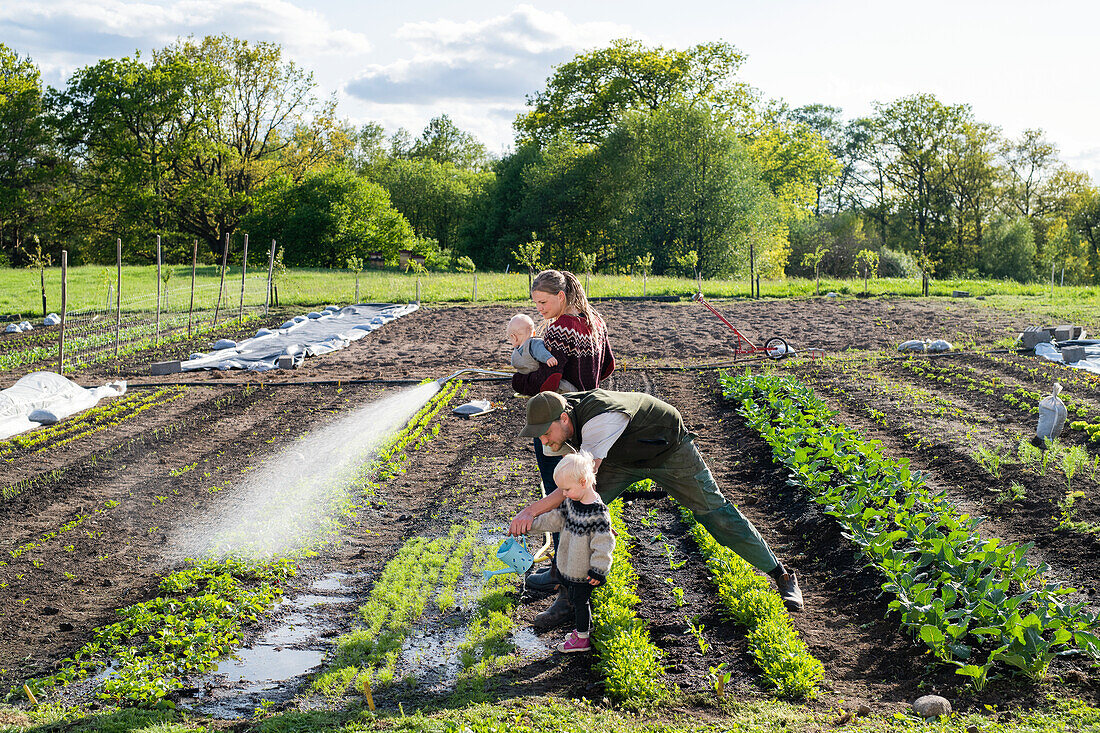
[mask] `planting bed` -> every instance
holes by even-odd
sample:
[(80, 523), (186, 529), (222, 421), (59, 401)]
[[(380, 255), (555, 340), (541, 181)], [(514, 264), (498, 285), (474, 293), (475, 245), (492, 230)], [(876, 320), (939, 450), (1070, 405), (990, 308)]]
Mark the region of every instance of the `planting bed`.
[[(305, 433), (334, 423), (401, 388), (350, 380), (438, 378), (465, 367), (501, 368), (508, 362), (503, 327), (517, 306), (424, 307), (340, 351), (310, 360), (295, 371), (197, 373), (150, 378), (144, 365), (204, 347), (200, 342), (175, 344), (88, 367), (74, 375), (85, 386), (121, 376), (133, 384), (131, 395), (160, 393), (152, 409), (140, 401), (43, 441), (0, 444), (0, 521), (0, 681), (3, 691), (65, 668), (62, 662), (118, 618), (115, 611), (158, 597), (183, 597), (159, 585), (164, 577), (186, 567), (183, 533), (227, 512), (247, 479)], [(822, 714), (861, 703), (889, 716), (926, 692), (944, 693), (960, 709), (1033, 707), (1053, 694), (1100, 702), (1099, 675), (1081, 654), (1055, 658), (1046, 679), (1030, 679), (997, 665), (981, 692), (934, 655), (889, 607), (892, 598), (842, 526), (772, 458), (772, 449), (723, 393), (718, 371), (677, 368), (728, 363), (732, 353), (726, 327), (695, 304), (600, 303), (620, 367), (605, 387), (649, 392), (678, 406), (721, 487), (801, 578), (807, 608), (788, 622), (807, 649), (796, 684), (776, 685), (759, 650), (784, 621), (733, 620), (689, 523), (661, 492), (631, 491), (620, 508), (637, 599), (622, 623), (654, 650), (661, 667), (649, 698), (710, 719), (722, 718), (721, 698), (789, 697)], [(479, 571), (513, 513), (540, 495), (530, 441), (518, 439), (524, 405), (504, 383), (471, 381), (443, 396), (455, 400), (432, 415), (430, 402), (419, 431), (386, 452), (371, 476), (356, 478), (363, 493), (337, 530), (314, 538), (311, 552), (293, 556), (298, 574), (277, 579), (284, 601), (240, 628), (241, 644), (257, 640), (319, 582), (339, 574), (341, 603), (318, 607), (325, 630), (307, 643), (328, 656), (323, 666), (263, 694), (278, 707), (327, 708), (364, 703), (364, 681), (375, 705), (388, 710), (545, 695), (638, 704), (599, 655), (553, 655), (563, 632), (529, 633), (530, 621), (549, 601), (523, 596), (511, 575), (482, 586)], [(1027, 559), (1050, 566), (1046, 580), (1078, 589), (1065, 598), (1093, 612), (1100, 573), (1100, 447), (1083, 428), (1071, 428), (1044, 464), (1024, 448), (1036, 422), (1022, 391), (1047, 394), (1052, 377), (1061, 376), (1081, 422), (1100, 423), (1100, 381), (1016, 355), (971, 353), (932, 358), (898, 356), (892, 347), (910, 337), (941, 338), (986, 348), (1029, 325), (1025, 317), (951, 302), (868, 299), (718, 303), (752, 339), (781, 335), (797, 349), (824, 348), (829, 358), (748, 364), (798, 378), (838, 413), (836, 420), (882, 442), (885, 455), (903, 460), (963, 512), (990, 517), (976, 528), (983, 538), (1035, 544)], [(233, 696), (233, 686), (222, 677), (192, 677), (167, 699), (190, 705)], [(449, 415), (463, 397), (491, 399), (497, 410), (469, 421)], [(415, 592), (394, 617), (386, 604)], [(279, 324), (288, 314), (272, 313), (266, 325)], [(423, 655), (439, 655), (441, 663), (424, 666)], [(20, 368), (0, 373), (14, 382)]]

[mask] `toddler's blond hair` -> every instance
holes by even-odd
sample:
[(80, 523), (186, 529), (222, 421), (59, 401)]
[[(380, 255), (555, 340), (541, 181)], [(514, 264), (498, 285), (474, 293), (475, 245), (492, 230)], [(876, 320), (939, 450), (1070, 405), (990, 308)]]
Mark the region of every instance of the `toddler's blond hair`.
[(596, 480), (594, 458), (588, 451), (581, 451), (577, 453), (566, 455), (554, 470), (554, 480), (556, 484), (568, 483), (572, 484), (576, 483), (594, 487)]
[(534, 334), (535, 326), (533, 319), (525, 314), (521, 313), (513, 316), (508, 323), (507, 329), (507, 333), (528, 334), (529, 337)]

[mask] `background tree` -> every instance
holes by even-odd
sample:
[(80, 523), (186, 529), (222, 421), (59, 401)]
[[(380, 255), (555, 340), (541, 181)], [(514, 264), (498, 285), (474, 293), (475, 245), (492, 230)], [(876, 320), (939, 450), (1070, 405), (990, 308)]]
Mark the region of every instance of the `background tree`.
[(671, 102), (705, 103), (732, 118), (744, 114), (753, 100), (752, 88), (734, 78), (745, 57), (731, 44), (721, 42), (703, 43), (684, 50), (646, 47), (636, 40), (619, 39), (606, 48), (576, 55), (572, 60), (555, 68), (546, 88), (526, 99), (531, 111), (517, 118), (515, 125), (519, 138), (544, 144), (563, 133), (582, 143), (597, 143), (609, 133), (625, 113), (636, 110), (654, 111)]
[[(414, 237), (411, 227), (401, 214), (391, 207), (385, 189), (343, 168), (332, 168), (308, 174), (300, 183), (285, 177), (271, 179), (257, 195), (256, 206), (244, 221), (244, 226), (260, 241), (277, 240), (283, 246), (285, 265), (292, 267), (320, 267), (343, 268), (351, 257), (365, 259), (371, 252), (382, 252), (388, 261), (396, 262), (398, 250), (412, 246)], [(261, 264), (265, 252), (256, 253), (257, 264)]]
[(51, 135), (46, 125), (39, 69), (29, 58), (23, 58), (7, 46), (0, 44), (0, 252), (7, 261), (17, 261), (24, 234), (40, 215), (44, 190), (54, 177), (56, 162), (50, 151)]
[(864, 280), (864, 295), (869, 294), (868, 283), (868, 278), (877, 275), (879, 260), (879, 254), (873, 250), (863, 249), (858, 252), (856, 258), (856, 263), (857, 271), (861, 272)]

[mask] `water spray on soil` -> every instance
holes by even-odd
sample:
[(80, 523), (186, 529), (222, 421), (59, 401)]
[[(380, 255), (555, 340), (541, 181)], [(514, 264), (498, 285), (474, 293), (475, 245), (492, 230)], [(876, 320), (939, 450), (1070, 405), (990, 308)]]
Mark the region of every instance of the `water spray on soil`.
[(263, 559), (285, 555), (308, 546), (321, 532), (335, 527), (341, 514), (357, 501), (359, 474), (388, 436), (398, 430), (439, 391), (443, 380), (431, 382), (384, 397), (300, 438), (236, 482), (230, 497), (214, 503), (210, 511), (193, 526), (183, 528), (174, 539), (183, 554), (190, 557), (235, 555)]

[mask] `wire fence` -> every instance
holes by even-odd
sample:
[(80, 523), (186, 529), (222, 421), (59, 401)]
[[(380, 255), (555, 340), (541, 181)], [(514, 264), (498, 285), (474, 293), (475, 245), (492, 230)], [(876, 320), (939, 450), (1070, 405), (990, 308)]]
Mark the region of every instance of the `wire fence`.
[(120, 292), (123, 284), (120, 264), (113, 282), (105, 279), (106, 292), (101, 305), (68, 311), (66, 301), (67, 253), (62, 252), (62, 290), (60, 323), (6, 342), (0, 348), (0, 371), (35, 364), (50, 364), (61, 373), (148, 348), (185, 340), (214, 331), (232, 321), (246, 322), (256, 320), (269, 307), (271, 291), (270, 270), (248, 271), (239, 267), (237, 274), (229, 273), (225, 262), (219, 283), (196, 284), (195, 277), (173, 279), (170, 273), (163, 277), (160, 265), (154, 286), (141, 292)]

